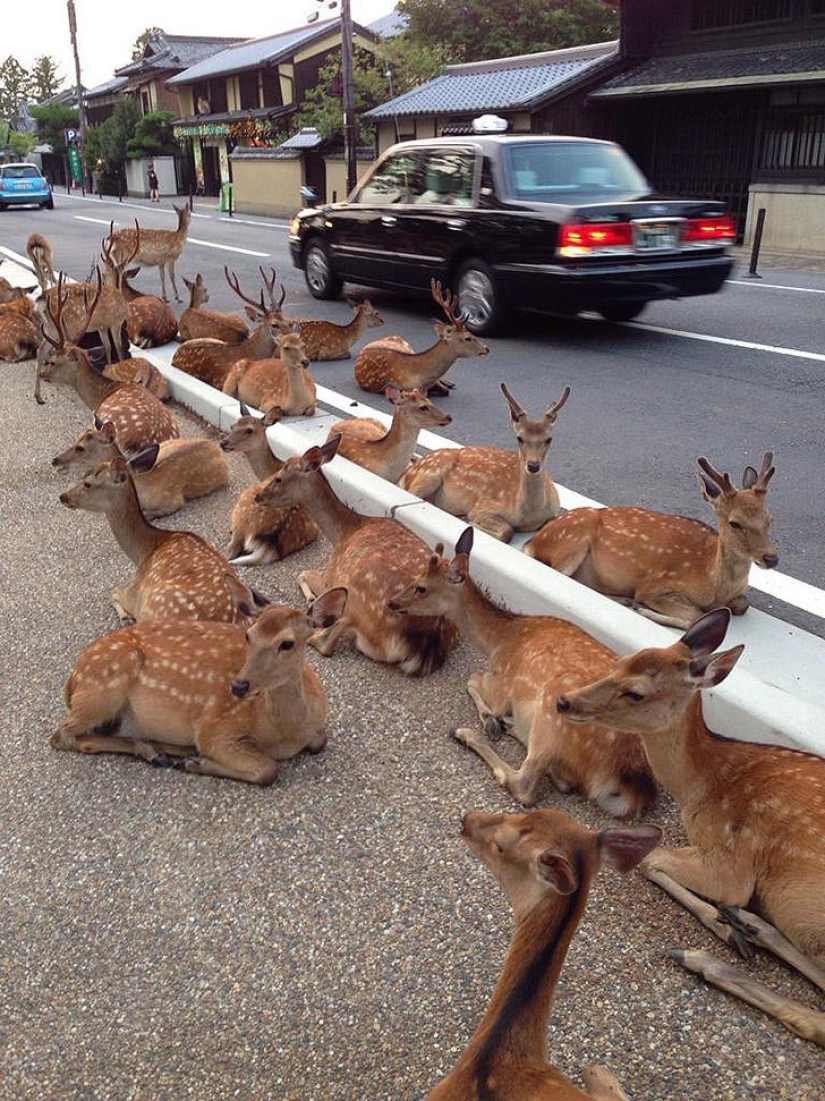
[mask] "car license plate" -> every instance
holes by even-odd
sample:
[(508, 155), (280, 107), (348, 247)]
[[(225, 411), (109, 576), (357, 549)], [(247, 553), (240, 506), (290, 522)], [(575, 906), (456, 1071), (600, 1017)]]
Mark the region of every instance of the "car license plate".
[(637, 251), (658, 251), (675, 250), (679, 244), (678, 236), (679, 232), (678, 223), (670, 222), (646, 222), (634, 224), (634, 243)]
[(29, 182), (20, 181), (17, 186), (19, 190), (28, 190), (32, 189), (34, 185)]

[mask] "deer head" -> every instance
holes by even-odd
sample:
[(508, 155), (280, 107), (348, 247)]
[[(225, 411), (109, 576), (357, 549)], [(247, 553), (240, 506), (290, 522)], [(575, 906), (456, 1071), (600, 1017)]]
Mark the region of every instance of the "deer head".
[(88, 329), (102, 292), (101, 272), (98, 267), (96, 274), (96, 288), (90, 305), (85, 288), (83, 293), (85, 316), (80, 328), (71, 342), (65, 326), (64, 313), (69, 297), (63, 286), (63, 272), (59, 276), (54, 298), (50, 295), (45, 298), (45, 315), (54, 330), (55, 336), (50, 335), (46, 321), (42, 321), (40, 329), (43, 348), (47, 343), (53, 350), (50, 359), (38, 356), (37, 378), (36, 382), (38, 387), (41, 378), (55, 382), (66, 382), (72, 384), (82, 364), (90, 365), (89, 357), (78, 345)]
[(80, 482), (62, 494), (59, 499), (62, 504), (71, 509), (79, 509), (95, 512), (108, 512), (120, 506), (130, 493), (134, 495), (133, 475), (151, 470), (156, 461), (160, 445), (155, 444), (129, 461), (117, 457), (88, 471)]
[(140, 227), (136, 218), (135, 225), (134, 245), (130, 249), (128, 244), (122, 245), (120, 249), (116, 248), (118, 243), (114, 235), (114, 222), (110, 221), (109, 235), (101, 243), (101, 256), (104, 263), (103, 282), (105, 286), (118, 292), (122, 291), (128, 268), (138, 254), (140, 247)]
[(501, 389), (510, 409), (513, 428), (517, 438), (520, 460), (528, 474), (538, 474), (542, 472), (547, 453), (553, 438), (557, 415), (568, 399), (571, 391), (570, 385), (565, 387), (560, 398), (547, 409), (542, 417), (535, 419), (530, 418), (513, 396), (505, 384), (501, 383)]
[(240, 402), (241, 416), (223, 438), (220, 445), (223, 451), (233, 451), (237, 450), (242, 452), (253, 450), (265, 436), (266, 429), (279, 421), (282, 415), (281, 407), (275, 405), (270, 407), (262, 418), (253, 415), (245, 404)]
[(201, 274), (197, 274), (193, 283), (184, 277), (184, 283), (188, 290), (190, 295), (189, 309), (197, 309), (209, 301), (209, 294)]
[(346, 300), (348, 304), (362, 320), (364, 328), (375, 328), (383, 326), (384, 322), (380, 314), (368, 298), (360, 302), (348, 297)]
[(430, 426), (444, 427), (451, 423), (452, 417), (442, 410), (419, 389), (403, 390), (393, 385), (388, 385), (385, 389), (385, 395), (405, 420), (419, 427)]
[(767, 507), (766, 497), (769, 483), (775, 471), (772, 452), (765, 452), (759, 472), (752, 466), (746, 466), (743, 476), (743, 487), (740, 491), (734, 487), (728, 474), (717, 471), (705, 457), (697, 459), (702, 472), (697, 475), (703, 496), (715, 511), (719, 521), (720, 535), (739, 557), (748, 559), (761, 568), (773, 568), (778, 564), (779, 556), (768, 534), (773, 518)]
[(99, 428), (91, 427), (82, 432), (71, 446), (56, 456), (52, 461), (52, 465), (56, 467), (63, 467), (83, 463), (89, 466), (102, 463), (114, 457), (115, 449), (115, 428), (111, 421), (106, 421)]
[(394, 596), (388, 603), (388, 608), (399, 614), (408, 613), (425, 616), (441, 616), (454, 619), (461, 601), (461, 587), (467, 579), (469, 571), (469, 557), (473, 542), (473, 528), (469, 527), (463, 532), (456, 545), (455, 555), (452, 561), (444, 557), (444, 544), (437, 544), (424, 572), (414, 581)]
[(489, 348), (466, 328), (465, 317), (457, 312), (455, 296), (448, 290), (444, 291), (440, 282), (432, 278), (431, 283), (431, 292), (434, 300), (443, 310), (447, 318), (447, 324), (435, 320), (433, 324), (439, 339), (449, 346), (457, 358), (461, 358), (489, 354)]
[(277, 506), (299, 504), (312, 494), (315, 480), (323, 465), (331, 461), (335, 456), (341, 441), (340, 435), (336, 435), (322, 445), (310, 448), (301, 456), (294, 456), (285, 461), (281, 469), (260, 487), (255, 497), (256, 503)]

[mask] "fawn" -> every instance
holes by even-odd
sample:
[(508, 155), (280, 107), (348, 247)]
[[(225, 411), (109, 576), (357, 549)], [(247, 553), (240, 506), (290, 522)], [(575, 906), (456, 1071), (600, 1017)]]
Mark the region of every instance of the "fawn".
[(433, 450), (411, 469), (403, 479), (402, 487), (455, 515), (466, 518), (469, 522), (504, 542), (510, 542), (515, 531), (534, 531), (559, 512), (559, 496), (553, 481), (544, 471), (544, 464), (555, 430), (557, 415), (569, 397), (570, 387), (565, 387), (560, 399), (551, 405), (541, 418), (530, 419), (503, 382), (500, 387), (510, 408), (512, 424), (518, 443), (518, 453), (487, 447), (470, 447)]
[(348, 303), (354, 311), (354, 316), (348, 324), (340, 325), (327, 320), (309, 319), (295, 319), (293, 323), (297, 324), (308, 357), (312, 362), (341, 360), (350, 358), (352, 347), (365, 329), (381, 327), (384, 323), (378, 311), (368, 299), (358, 303), (348, 299)]
[(223, 392), (238, 397), (246, 404), (264, 412), (274, 406), (279, 407), (282, 415), (307, 416), (314, 414), (316, 397), (315, 383), (308, 370), (310, 363), (299, 332), (286, 332), (281, 335), (278, 357), (254, 360), (240, 359), (230, 369), (223, 386)]
[[(237, 627), (222, 623), (158, 622), (140, 623), (105, 636), (84, 649), (66, 686), (67, 717), (52, 738), (52, 747), (86, 753), (116, 752), (140, 756), (155, 765), (178, 767), (187, 772), (269, 786), (276, 779), (280, 763), (305, 749), (314, 754), (324, 749), (327, 701), (321, 680), (305, 659), (305, 644), (312, 631), (337, 619), (346, 603), (344, 589), (322, 594), (308, 614), (281, 606), (269, 606), (245, 633)], [(128, 730), (122, 733), (100, 734), (99, 728), (128, 721)]]
[(248, 338), (249, 332), (247, 324), (239, 314), (228, 314), (205, 310), (201, 308), (210, 298), (201, 274), (197, 274), (193, 283), (183, 278), (190, 295), (190, 302), (188, 308), (181, 315), (178, 326), (178, 331), (181, 341), (203, 338), (217, 339), (227, 344), (237, 344)]
[[(452, 562), (445, 560), (439, 546), (417, 578), (390, 600), (390, 610), (443, 616), (455, 622), (488, 656), (488, 671), (471, 675), (467, 688), (487, 734), (468, 728), (455, 729), (452, 736), (479, 755), (493, 771), (496, 779), (523, 806), (534, 804), (546, 775), (560, 792), (580, 791), (614, 817), (640, 818), (654, 802), (655, 786), (644, 754), (633, 736), (568, 726), (555, 709), (555, 697), (569, 686), (582, 684), (613, 667), (616, 655), (580, 628), (562, 619), (541, 615), (518, 615), (495, 604), (469, 576), (469, 559), (474, 531), (470, 527), (460, 536)], [(519, 770), (511, 767), (493, 748), (486, 734), (497, 736), (505, 729), (526, 747), (526, 756)]]
[(105, 378), (127, 383), (136, 383), (142, 385), (160, 401), (168, 401), (171, 395), (169, 384), (165, 377), (156, 367), (143, 357), (129, 357), (131, 358), (110, 364), (103, 369), (102, 373)]
[(256, 499), (262, 504), (281, 506), (303, 504), (334, 547), (326, 569), (301, 572), (298, 583), (308, 601), (329, 588), (343, 586), (350, 592), (346, 612), (336, 623), (313, 638), (310, 643), (324, 656), (330, 656), (339, 638), (352, 636), (358, 649), (373, 660), (399, 665), (406, 675), (425, 675), (440, 668), (457, 642), (457, 631), (453, 623), (439, 617), (422, 616), (398, 617), (386, 606), (391, 595), (419, 574), (431, 554), (425, 543), (396, 520), (361, 516), (339, 500), (320, 468), (335, 457), (340, 436), (319, 447), (312, 447), (302, 456), (291, 457), (259, 490)]
[(159, 267), (163, 301), (167, 300), (165, 280), (165, 272), (168, 270), (176, 301), (181, 301), (175, 281), (175, 264), (181, 253), (187, 237), (191, 216), (188, 205), (174, 206), (177, 216), (176, 230), (141, 229), (136, 220), (136, 229), (126, 228), (116, 231), (112, 236), (115, 260), (122, 263), (124, 256), (129, 255), (129, 261), (143, 267)]
[(698, 521), (639, 508), (574, 509), (547, 524), (524, 548), (527, 554), (589, 586), (625, 602), (646, 617), (664, 625), (685, 628), (707, 610), (727, 605), (734, 614), (743, 614), (750, 605), (746, 593), (751, 562), (766, 570), (777, 566), (779, 558), (767, 532), (773, 519), (766, 504), (768, 485), (774, 473), (772, 452), (765, 452), (759, 472), (752, 466), (745, 467), (742, 490), (735, 489), (728, 474), (720, 474), (705, 457), (699, 457), (701, 493), (719, 518), (719, 534)]
[(427, 1101), (574, 1101), (578, 1098), (600, 1101), (629, 1101), (614, 1076), (602, 1068), (592, 1067), (585, 1071), (586, 1091), (579, 1089), (546, 1060), (546, 1038), (556, 988), (567, 952), (586, 907), (591, 883), (604, 863), (625, 874), (634, 868), (659, 843), (663, 831), (653, 826), (594, 831), (585, 828), (563, 813), (547, 810), (521, 814), (487, 814), (473, 811), (463, 817), (462, 836), (469, 849), (486, 865), (510, 898), (516, 925), (502, 973), (484, 1016), (452, 1072), (431, 1091)]

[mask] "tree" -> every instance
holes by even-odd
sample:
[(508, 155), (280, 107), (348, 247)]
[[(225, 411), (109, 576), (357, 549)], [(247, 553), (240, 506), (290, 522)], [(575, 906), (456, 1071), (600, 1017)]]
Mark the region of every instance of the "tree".
[(27, 158), (29, 154), (37, 143), (37, 138), (35, 134), (24, 132), (11, 132), (9, 140), (9, 145), (13, 156), (19, 160), (23, 160)]
[(157, 27), (148, 27), (138, 37), (133, 45), (132, 52), (132, 60), (138, 60), (143, 57), (145, 48), (149, 41), (154, 36), (167, 33), (161, 28)]
[(59, 73), (57, 61), (46, 54), (35, 59), (30, 75), (31, 79), (33, 95), (36, 102), (40, 103), (56, 94), (63, 87), (64, 77)]
[(135, 158), (165, 155), (174, 155), (180, 151), (171, 124), (175, 114), (168, 111), (156, 111), (145, 115), (138, 121), (134, 131), (134, 136), (127, 144), (127, 154), (129, 158)]
[(412, 40), (431, 46), (439, 44), (450, 63), (460, 63), (569, 47), (615, 38), (618, 33), (618, 0), (522, 0), (516, 5), (510, 0), (400, 0), (399, 9), (409, 20), (407, 33)]
[(31, 81), (29, 72), (13, 57), (9, 55), (0, 68), (0, 117), (8, 119), (16, 114), (21, 104), (29, 100), (31, 93)]
[(134, 136), (136, 127), (140, 117), (139, 107), (132, 96), (122, 96), (118, 100), (112, 115), (99, 126), (99, 146), (102, 158), (110, 172), (120, 173), (128, 155), (128, 145)]
[(31, 109), (31, 116), (38, 122), (38, 137), (40, 141), (50, 144), (55, 154), (65, 155), (67, 151), (64, 132), (67, 127), (79, 127), (79, 118), (77, 110), (60, 103), (50, 103), (36, 106)]

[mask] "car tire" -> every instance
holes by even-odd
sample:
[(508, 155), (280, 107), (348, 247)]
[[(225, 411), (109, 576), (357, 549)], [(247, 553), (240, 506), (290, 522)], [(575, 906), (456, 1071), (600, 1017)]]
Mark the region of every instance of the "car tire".
[(338, 298), (343, 287), (343, 280), (333, 272), (328, 246), (323, 240), (316, 238), (309, 241), (304, 253), (304, 268), (305, 280), (311, 293), (316, 299), (325, 300), (330, 300)]
[(43, 205), (44, 209), (53, 210), (54, 206), (53, 197), (50, 196), (49, 198)]
[(458, 268), (452, 281), (454, 291), (458, 299), (459, 308), (465, 319), (465, 325), (474, 335), (485, 336), (501, 331), (507, 316), (507, 309), (493, 269), (481, 258), (473, 258), (463, 262)]
[(598, 311), (605, 320), (610, 322), (617, 323), (632, 321), (640, 315), (647, 305), (647, 302), (631, 301), (633, 302), (621, 302), (606, 304), (598, 308)]

